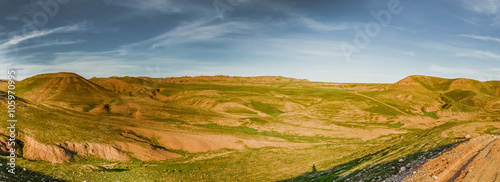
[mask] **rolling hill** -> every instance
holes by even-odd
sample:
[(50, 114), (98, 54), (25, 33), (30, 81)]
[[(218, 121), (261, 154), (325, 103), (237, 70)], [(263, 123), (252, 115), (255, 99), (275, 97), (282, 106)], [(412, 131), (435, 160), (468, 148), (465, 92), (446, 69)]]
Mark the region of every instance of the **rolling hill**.
[[(426, 155), (418, 152), (434, 151), (465, 140), (464, 135), (493, 134), (500, 131), (497, 121), (500, 114), (500, 81), (482, 82), (465, 78), (451, 79), (423, 76), (409, 76), (393, 84), (327, 83), (273, 76), (256, 77), (205, 76), (169, 78), (125, 77), (93, 78), (88, 80), (76, 74), (65, 72), (37, 75), (18, 82), (16, 91), (25, 102), (20, 102), (17, 112), (20, 120), (19, 134), (20, 154), (19, 165), (42, 174), (70, 181), (147, 181), (151, 180), (226, 181), (315, 180), (354, 179), (366, 167), (374, 165), (401, 167), (398, 162), (390, 161), (406, 156)], [(387, 170), (375, 173), (388, 177), (399, 171)], [(313, 164), (318, 171), (294, 178), (299, 174), (309, 171)], [(3, 128), (4, 139), (10, 134)], [(74, 173), (79, 174), (68, 178), (66, 173)], [(0, 111), (6, 112), (5, 106)]]
[(30, 77), (18, 82), (16, 91), (19, 96), (31, 101), (38, 103), (50, 103), (61, 106), (73, 108), (80, 110), (83, 110), (93, 105), (109, 102), (118, 95), (116, 95), (103, 87), (93, 83), (78, 75), (73, 73), (62, 73), (43, 74)]

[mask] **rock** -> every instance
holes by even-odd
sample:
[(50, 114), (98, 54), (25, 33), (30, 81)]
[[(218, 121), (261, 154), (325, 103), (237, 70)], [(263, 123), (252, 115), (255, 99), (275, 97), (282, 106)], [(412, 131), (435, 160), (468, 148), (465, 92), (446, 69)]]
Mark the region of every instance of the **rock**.
[(114, 146), (105, 144), (89, 143), (82, 144), (78, 143), (69, 142), (65, 142), (65, 143), (60, 144), (60, 146), (66, 149), (74, 152), (78, 154), (79, 155), (87, 156), (92, 155), (97, 156), (104, 159), (118, 161), (127, 161), (130, 159), (125, 152), (122, 151)]
[(400, 168), (401, 173), (402, 172), (407, 170), (407, 168), (403, 166), (403, 167)]
[(404, 159), (403, 158), (399, 159), (398, 162), (401, 162), (399, 163), (404, 162)]
[(24, 153), (23, 157), (27, 159), (33, 160), (40, 159), (38, 160), (48, 161), (54, 163), (61, 163), (69, 161), (73, 156), (73, 155), (64, 149), (60, 147), (52, 145), (43, 144), (38, 142), (30, 137), (26, 136), (25, 139), (25, 145), (23, 149)]
[(464, 137), (467, 139), (471, 138), (471, 136), (472, 135), (468, 134)]

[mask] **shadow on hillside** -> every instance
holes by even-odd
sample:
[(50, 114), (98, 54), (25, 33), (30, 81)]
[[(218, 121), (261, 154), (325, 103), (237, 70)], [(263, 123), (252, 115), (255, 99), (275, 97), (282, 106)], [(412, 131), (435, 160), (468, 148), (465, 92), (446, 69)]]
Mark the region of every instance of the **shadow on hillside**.
[(64, 182), (64, 180), (55, 178), (56, 177), (48, 176), (46, 175), (35, 171), (29, 170), (19, 166), (16, 166), (15, 171), (14, 169), (15, 174), (9, 173), (7, 169), (11, 169), (7, 166), (8, 161), (6, 158), (2, 157), (0, 159), (0, 181), (10, 181), (15, 182), (20, 181), (18, 182), (33, 181), (41, 181), (60, 182)]
[(389, 147), (376, 152), (353, 160), (348, 162), (323, 171), (315, 171), (306, 173), (294, 178), (283, 180), (280, 182), (320, 182), (327, 181), (329, 182), (334, 181), (339, 182), (348, 180), (349, 181), (381, 181), (397, 174), (403, 166), (416, 160), (428, 159), (436, 157), (441, 152), (443, 152), (465, 141), (463, 141), (453, 143), (436, 147), (424, 152), (417, 152), (410, 154), (403, 158), (403, 162), (398, 161), (400, 158), (390, 161), (376, 164), (365, 167), (365, 168), (356, 170), (348, 174), (346, 173), (365, 163), (370, 161), (379, 159), (384, 156), (390, 153)]

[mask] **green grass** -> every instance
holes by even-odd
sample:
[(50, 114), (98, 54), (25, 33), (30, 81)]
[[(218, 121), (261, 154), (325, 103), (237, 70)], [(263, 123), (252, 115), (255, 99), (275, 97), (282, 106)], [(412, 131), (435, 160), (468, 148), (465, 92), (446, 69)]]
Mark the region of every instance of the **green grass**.
[(434, 119), (439, 119), (439, 117), (434, 113), (436, 112), (425, 112), (424, 110), (424, 114), (421, 116), (433, 118)]
[(320, 136), (305, 136), (285, 134), (274, 131), (260, 131), (256, 129), (247, 127), (243, 127), (241, 126), (239, 127), (223, 126), (215, 124), (206, 124), (204, 125), (197, 125), (199, 126), (207, 128), (214, 129), (218, 130), (222, 132), (237, 133), (249, 134), (254, 135), (266, 136), (282, 138), (287, 140), (291, 142), (315, 143), (318, 143), (324, 141), (359, 141), (358, 139), (344, 138), (332, 138)]
[(326, 88), (320, 88), (324, 90), (337, 92), (342, 91), (354, 91), (352, 90), (344, 89), (340, 89)]
[[(394, 161), (400, 158), (410, 161), (421, 155), (431, 154), (456, 142), (461, 142), (463, 138), (444, 138), (440, 135), (445, 130), (471, 121), (450, 122), (428, 130), (408, 128), (406, 121), (395, 119), (402, 114), (389, 107), (352, 93), (357, 86), (383, 89), (388, 85), (366, 84), (340, 84), (338, 89), (325, 89), (329, 83), (312, 82), (308, 83), (301, 82), (257, 83), (249, 85), (243, 80), (231, 81), (229, 85), (219, 84), (203, 81), (199, 84), (180, 84), (162, 83), (160, 79), (124, 77), (119, 79), (131, 83), (160, 89), (163, 96), (173, 96), (168, 99), (141, 97), (131, 97), (126, 95), (110, 94), (102, 98), (95, 97), (78, 90), (71, 94), (61, 94), (43, 105), (37, 103), (21, 106), (18, 111), (20, 133), (31, 136), (41, 143), (52, 144), (65, 142), (98, 143), (131, 142), (131, 140), (120, 135), (126, 127), (154, 127), (151, 120), (160, 122), (156, 127), (176, 127), (185, 132), (199, 132), (258, 140), (276, 140), (313, 145), (301, 148), (272, 147), (250, 148), (239, 150), (222, 149), (214, 151), (191, 153), (180, 150), (174, 150), (163, 147), (156, 137), (146, 137), (132, 133), (153, 147), (180, 154), (182, 158), (160, 161), (141, 161), (137, 159), (127, 162), (111, 162), (96, 157), (76, 156), (70, 164), (52, 164), (47, 162), (19, 159), (19, 166), (26, 167), (31, 174), (26, 176), (39, 176), (35, 179), (55, 177), (70, 181), (275, 181), (293, 178), (303, 173), (310, 172), (314, 164), (319, 172), (309, 173), (293, 180), (320, 181), (342, 180), (349, 178), (355, 180), (372, 180), (376, 177), (392, 175), (400, 164)], [(429, 90), (406, 90), (388, 89), (381, 91), (357, 91), (409, 113), (416, 108), (430, 107), (445, 102), (451, 105), (442, 111), (460, 112), (465, 111), (475, 112), (484, 105), (484, 100), (495, 100), (495, 97), (477, 92), (476, 96), (468, 92), (453, 91), (445, 93), (446, 83), (429, 84), (427, 80), (420, 80)], [(387, 135), (368, 141), (343, 137), (305, 136), (255, 128), (271, 128), (282, 125), (300, 127), (305, 131), (330, 130), (321, 128), (314, 128), (314, 121), (319, 126), (333, 124), (341, 126), (362, 129), (382, 128), (409, 132), (401, 135)], [(140, 106), (123, 113), (94, 114), (87, 112), (103, 104), (110, 104), (112, 113), (114, 106), (121, 105)], [(258, 116), (256, 112), (245, 109), (231, 108), (225, 111), (214, 110), (215, 105), (231, 102), (243, 105), (270, 115), (265, 117)], [(41, 82), (27, 82), (19, 88), (20, 93), (25, 93), (48, 80)], [(289, 102), (300, 104), (306, 108), (293, 111), (288, 111), (284, 104)], [(481, 132), (492, 134), (500, 132), (497, 127), (484, 127)], [(199, 102), (214, 101), (212, 106), (188, 103), (189, 99)], [(422, 116), (439, 119), (435, 112), (425, 112)], [(350, 108), (360, 112), (346, 113)], [(471, 96), (480, 101), (470, 102)], [(226, 113), (239, 114), (238, 118)], [(5, 112), (5, 107), (1, 107), (0, 112)], [(204, 95), (208, 91), (216, 94)], [(357, 174), (368, 178), (357, 178)], [(73, 109), (84, 105), (81, 110)], [(7, 119), (3, 114), (0, 119)]]
[(255, 112), (247, 109), (239, 108), (234, 108), (224, 111), (228, 113), (241, 114), (258, 114)]
[(365, 111), (378, 114), (390, 116), (396, 116), (401, 115), (403, 114), (394, 109), (383, 105), (379, 105), (381, 106), (373, 106), (369, 108), (364, 109), (364, 111)]
[(158, 121), (168, 123), (183, 124), (189, 124), (186, 122), (181, 120), (170, 118), (166, 118), (168, 119), (153, 119), (151, 120)]
[(395, 128), (399, 128), (405, 125), (399, 122), (397, 123), (390, 123), (393, 121), (389, 121), (384, 123), (378, 123), (360, 122), (345, 122), (331, 121), (327, 121), (326, 124), (334, 124), (339, 126), (364, 129), (369, 129), (373, 127), (377, 127), (383, 126), (381, 127)]
[(398, 123), (389, 124), (388, 126), (392, 128), (399, 128), (405, 125), (403, 124), (398, 122)]
[(272, 116), (277, 116), (284, 113), (277, 108), (271, 105), (253, 101), (253, 102), (250, 103), (251, 107), (255, 109), (265, 113)]
[[(464, 138), (445, 138), (440, 136), (443, 131), (456, 126), (471, 123), (474, 121), (463, 121), (461, 122), (450, 122), (434, 128), (426, 130), (417, 130), (401, 135), (394, 135), (391, 140), (386, 140), (385, 143), (373, 148), (345, 157), (347, 159), (355, 159), (336, 166), (329, 170), (321, 171), (314, 173), (307, 173), (286, 181), (345, 181), (349, 178), (349, 181), (371, 181), (380, 176), (384, 179), (398, 173), (400, 167), (404, 165), (409, 161), (415, 160), (420, 156), (430, 157), (458, 142), (464, 141)], [(402, 164), (396, 161), (403, 157), (407, 162)], [(362, 154), (368, 154), (363, 156)]]

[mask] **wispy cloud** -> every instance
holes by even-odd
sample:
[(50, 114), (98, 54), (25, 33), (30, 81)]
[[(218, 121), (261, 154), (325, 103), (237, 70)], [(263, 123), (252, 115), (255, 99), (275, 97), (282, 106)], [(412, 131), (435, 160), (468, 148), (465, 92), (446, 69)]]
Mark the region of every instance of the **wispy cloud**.
[(36, 45), (23, 47), (22, 48), (18, 48), (10, 50), (2, 51), (0, 49), (0, 53), (5, 53), (17, 51), (21, 51), (25, 50), (38, 48), (45, 47), (53, 46), (64, 45), (76, 44), (86, 42), (85, 40), (68, 41), (64, 40), (54, 40), (56, 41), (51, 41)]
[(250, 33), (254, 30), (257, 30), (260, 25), (259, 23), (248, 21), (238, 21), (218, 22), (214, 22), (215, 18), (206, 19), (191, 23), (178, 26), (172, 30), (166, 32), (162, 34), (147, 40), (132, 44), (123, 46), (126, 49), (133, 47), (140, 46), (148, 46), (152, 49), (167, 46), (178, 45), (180, 44), (214, 40), (231, 34), (246, 34)]
[(457, 55), (455, 56), (464, 57), (469, 57), (483, 59), (500, 59), (500, 55), (490, 52), (486, 51), (476, 50), (464, 50), (463, 52), (455, 54)]
[(442, 44), (438, 43), (439, 44), (432, 43), (434, 44), (426, 44), (424, 47), (442, 51), (451, 55), (453, 55), (459, 57), (466, 57), (479, 59), (486, 60), (498, 60), (500, 59), (500, 55), (499, 53), (490, 51), (473, 49), (460, 47), (449, 45)]
[(63, 33), (81, 31), (86, 29), (85, 24), (74, 24), (76, 25), (72, 25), (60, 27), (48, 30), (44, 30), (34, 31), (26, 35), (18, 35), (13, 37), (1, 44), (0, 45), (0, 49), (6, 49), (12, 46), (14, 46), (20, 43), (28, 40), (37, 38), (57, 33)]
[(468, 24), (478, 25), (477, 20), (473, 20), (468, 18), (458, 18), (464, 21), (465, 22), (470, 23)]
[(344, 23), (336, 25), (329, 24), (320, 22), (317, 21), (309, 18), (304, 17), (300, 17), (302, 18), (299, 18), (300, 22), (301, 22), (306, 26), (317, 31), (330, 31), (343, 30), (350, 29), (352, 26), (347, 25), (349, 24)]
[(493, 37), (487, 36), (472, 35), (466, 34), (461, 34), (457, 36), (463, 37), (475, 39), (485, 41), (494, 41), (500, 43), (500, 38)]
[(464, 8), (474, 11), (478, 13), (489, 14), (494, 14), (498, 12), (500, 7), (500, 0), (474, 0), (476, 1), (463, 0), (464, 6)]
[(466, 77), (475, 79), (483, 81), (498, 80), (500, 79), (500, 68), (477, 69), (471, 68), (450, 67), (435, 65), (431, 65), (428, 69), (429, 71), (438, 73), (450, 75), (456, 77)]
[(483, 15), (485, 15), (490, 17), (492, 23), (489, 25), (495, 26), (499, 26), (500, 24), (500, 0), (477, 0), (473, 1), (467, 0), (462, 0), (462, 2), (463, 8), (474, 12)]
[(117, 6), (119, 6), (137, 10), (140, 11), (152, 11), (166, 13), (176, 12), (180, 12), (181, 10), (178, 5), (175, 5), (172, 0), (108, 0), (104, 2)]

